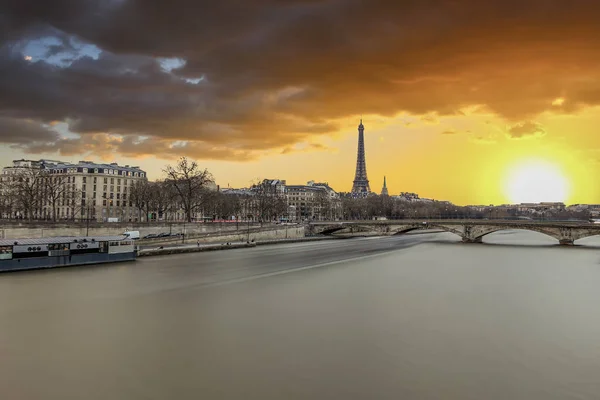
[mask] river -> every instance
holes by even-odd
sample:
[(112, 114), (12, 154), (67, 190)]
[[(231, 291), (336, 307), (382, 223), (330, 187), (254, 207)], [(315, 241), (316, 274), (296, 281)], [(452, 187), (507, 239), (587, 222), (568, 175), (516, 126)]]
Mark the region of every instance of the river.
[(295, 244), (141, 259), (136, 263), (0, 274), (0, 399), (54, 399), (412, 399), (503, 400), (600, 399), (600, 237), (581, 240), (582, 247), (558, 247), (555, 240), (533, 232), (507, 231), (486, 236), (486, 244), (462, 244), (450, 233)]

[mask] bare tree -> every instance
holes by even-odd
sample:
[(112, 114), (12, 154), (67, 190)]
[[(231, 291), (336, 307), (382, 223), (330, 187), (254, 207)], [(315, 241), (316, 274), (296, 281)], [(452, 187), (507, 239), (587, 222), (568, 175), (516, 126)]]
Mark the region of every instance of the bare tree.
[(255, 196), (253, 206), (261, 224), (266, 221), (270, 221), (287, 213), (287, 203), (284, 195), (278, 186), (271, 181), (267, 180), (263, 180), (262, 182), (254, 184), (251, 189)]
[(149, 211), (149, 205), (151, 201), (152, 192), (152, 188), (151, 183), (146, 180), (139, 180), (133, 184), (130, 189), (129, 198), (133, 205), (138, 211), (138, 216), (141, 223), (142, 219), (142, 214), (146, 216), (148, 223), (149, 221), (148, 215)]
[(173, 187), (185, 213), (187, 221), (191, 222), (195, 213), (201, 210), (206, 199), (207, 191), (207, 186), (214, 181), (212, 174), (206, 169), (202, 170), (195, 161), (189, 161), (186, 157), (182, 157), (175, 166), (168, 165), (164, 171), (167, 177), (166, 182)]
[(54, 221), (56, 221), (58, 216), (58, 208), (62, 200), (68, 192), (69, 186), (67, 183), (67, 177), (63, 175), (59, 175), (43, 172), (40, 176), (41, 183), (43, 187), (42, 190), (44, 194), (44, 203), (46, 208), (49, 208), (50, 212), (50, 218)]
[(331, 219), (331, 200), (326, 190), (319, 190), (316, 194), (315, 203), (318, 207), (319, 211), (318, 219)]
[(154, 182), (146, 182), (147, 192), (147, 201), (145, 202), (147, 215), (152, 212), (156, 213), (156, 218), (157, 220), (168, 212), (174, 209), (174, 206), (176, 202), (176, 194), (173, 190), (172, 186), (168, 183), (164, 181), (156, 181)]
[(43, 170), (32, 168), (25, 168), (14, 175), (12, 185), (15, 197), (16, 211), (20, 212), (22, 216), (30, 220), (40, 217), (41, 212), (41, 207), (43, 203), (43, 187), (42, 183), (43, 177)]
[(16, 194), (14, 182), (12, 176), (0, 176), (0, 218), (12, 218), (16, 201)]

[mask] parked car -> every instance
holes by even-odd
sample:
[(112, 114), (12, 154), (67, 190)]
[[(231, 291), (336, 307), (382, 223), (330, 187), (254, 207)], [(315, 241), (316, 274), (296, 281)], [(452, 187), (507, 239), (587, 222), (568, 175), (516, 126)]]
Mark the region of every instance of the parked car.
[(126, 231), (125, 230), (124, 235), (129, 236), (127, 237), (133, 240), (136, 240), (140, 238), (140, 234), (139, 231)]
[(150, 239), (159, 237), (158, 234), (148, 234), (143, 237), (143, 239)]

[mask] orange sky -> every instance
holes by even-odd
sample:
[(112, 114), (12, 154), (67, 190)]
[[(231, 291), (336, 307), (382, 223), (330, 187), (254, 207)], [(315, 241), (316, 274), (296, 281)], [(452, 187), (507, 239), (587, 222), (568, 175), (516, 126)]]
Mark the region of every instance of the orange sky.
[(311, 180), (326, 181), (339, 191), (350, 190), (356, 163), (357, 127), (361, 114), (364, 120), (368, 175), (373, 190), (379, 192), (386, 174), (390, 193), (418, 192), (421, 196), (468, 204), (563, 200), (568, 203), (600, 203), (597, 181), (600, 164), (600, 135), (595, 131), (600, 122), (600, 24), (600, 3), (583, 0), (568, 1), (530, 0), (521, 2), (435, 0), (430, 2), (327, 0), (262, 1), (243, 3), (227, 0), (208, 5), (188, 0), (164, 2), (117, 2), (104, 8), (101, 2), (78, 6), (59, 0), (52, 10), (36, 9), (34, 0), (22, 0), (23, 6), (6, 8), (0, 44), (0, 157), (5, 165), (15, 158), (90, 159), (140, 165), (157, 179), (166, 164), (185, 154), (212, 171), (220, 186), (244, 187), (259, 178), (280, 178), (296, 184)]

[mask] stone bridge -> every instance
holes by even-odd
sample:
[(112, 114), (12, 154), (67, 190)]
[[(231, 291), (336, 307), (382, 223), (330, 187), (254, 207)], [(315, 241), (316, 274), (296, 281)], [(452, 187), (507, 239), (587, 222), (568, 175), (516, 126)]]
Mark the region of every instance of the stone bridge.
[(580, 223), (552, 221), (541, 222), (517, 220), (513, 221), (475, 220), (431, 220), (427, 221), (407, 220), (386, 220), (382, 221), (350, 221), (328, 222), (314, 222), (309, 224), (307, 234), (356, 234), (364, 233), (378, 235), (392, 235), (401, 234), (416, 230), (430, 229), (441, 230), (453, 233), (461, 237), (463, 242), (470, 243), (481, 243), (484, 236), (497, 231), (518, 229), (538, 232), (555, 238), (563, 245), (573, 245), (576, 240), (591, 236), (600, 235), (600, 224)]

